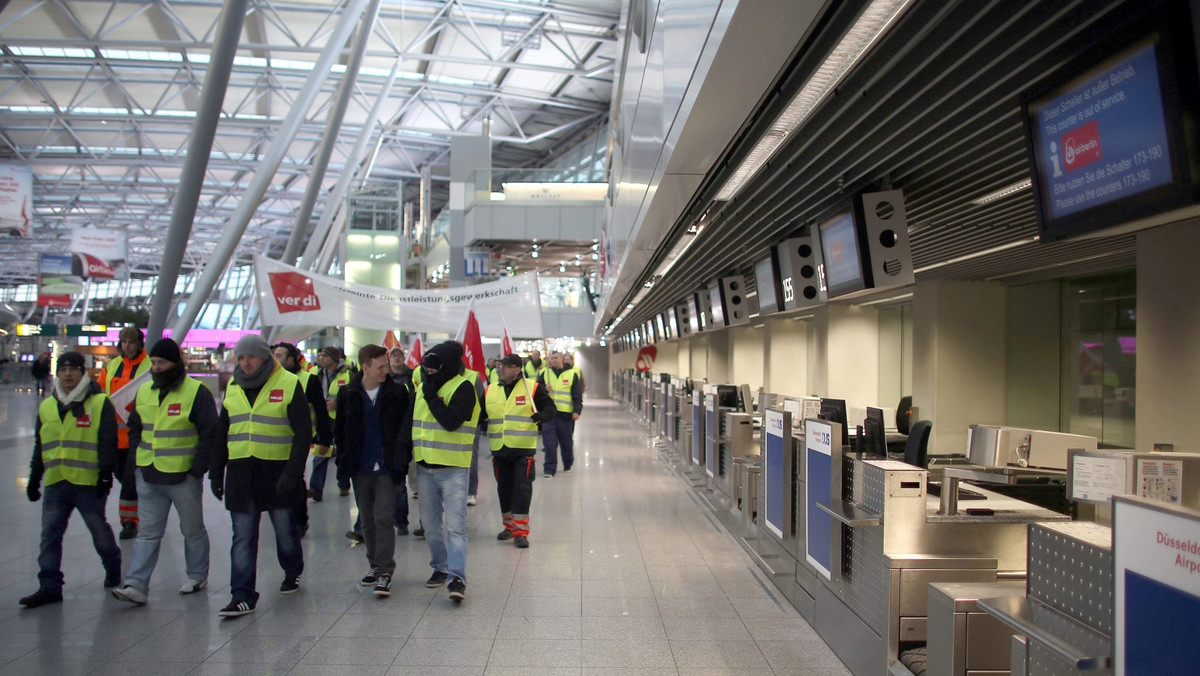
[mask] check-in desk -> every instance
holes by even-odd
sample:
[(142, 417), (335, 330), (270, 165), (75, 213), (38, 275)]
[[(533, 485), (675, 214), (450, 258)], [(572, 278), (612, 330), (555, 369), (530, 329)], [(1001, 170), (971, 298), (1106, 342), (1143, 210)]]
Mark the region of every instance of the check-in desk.
[(986, 612), (979, 604), (980, 598), (1021, 597), (1025, 596), (1026, 584), (1022, 581), (1005, 581), (994, 583), (934, 583), (929, 586), (928, 607), (928, 643), (925, 658), (928, 676), (1001, 676), (1010, 674), (1012, 629)]
[(736, 506), (741, 488), (739, 483), (740, 475), (735, 477), (734, 464), (737, 458), (758, 456), (759, 450), (754, 436), (752, 416), (746, 413), (725, 410), (722, 414), (721, 435), (720, 442), (718, 446), (720, 455), (713, 476), (716, 487)]

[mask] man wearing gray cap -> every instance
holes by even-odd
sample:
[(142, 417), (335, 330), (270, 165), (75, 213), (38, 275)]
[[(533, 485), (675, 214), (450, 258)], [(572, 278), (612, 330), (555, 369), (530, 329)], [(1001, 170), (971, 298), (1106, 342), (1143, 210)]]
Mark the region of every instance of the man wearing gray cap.
[(57, 363), (58, 380), (52, 397), (45, 398), (39, 405), (30, 475), (26, 488), (28, 500), (35, 502), (42, 498), (40, 486), (45, 483), (40, 551), (38, 561), (39, 590), (19, 600), (20, 605), (30, 608), (61, 602), (64, 576), (61, 570), (62, 543), (71, 513), (77, 510), (89, 531), (106, 572), (104, 586), (111, 589), (121, 583), (121, 552), (105, 516), (105, 505), (112, 486), (117, 446), (117, 425), (115, 409), (109, 399), (87, 373), (83, 355), (72, 351), (60, 356)]
[(285, 576), (280, 588), (281, 595), (297, 592), (304, 565), (299, 528), (293, 517), (293, 508), (305, 498), (302, 476), (313, 434), (308, 404), (298, 379), (275, 360), (270, 348), (260, 335), (244, 335), (235, 346), (236, 366), (226, 394), (219, 427), (222, 439), (215, 452), (210, 472), (212, 492), (219, 500), (223, 498), (231, 515), (233, 531), (231, 554), (231, 602), (218, 612), (222, 617), (234, 617), (254, 612), (259, 595), (256, 589), (256, 567), (260, 514), (267, 511), (275, 532), (277, 555)]

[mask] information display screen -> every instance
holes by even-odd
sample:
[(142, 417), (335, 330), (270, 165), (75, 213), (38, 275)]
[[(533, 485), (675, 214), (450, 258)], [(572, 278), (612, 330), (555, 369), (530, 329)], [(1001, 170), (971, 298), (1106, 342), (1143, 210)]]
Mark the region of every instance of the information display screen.
[(776, 273), (776, 267), (772, 258), (768, 258), (755, 264), (755, 271), (757, 295), (759, 304), (759, 314), (764, 315), (780, 311), (779, 293), (777, 293), (778, 277)]
[(852, 213), (847, 212), (821, 224), (819, 230), (822, 258), (828, 295), (831, 298), (864, 289), (867, 285), (864, 275), (858, 234)]
[[(1062, 239), (1123, 224), (1191, 204), (1195, 201), (1192, 164), (1196, 155), (1183, 131), (1182, 121), (1195, 107), (1195, 56), (1169, 26), (1173, 19), (1168, 17), (1157, 32), (1112, 55), (1077, 76), (1025, 102), (1025, 120), (1034, 172), (1033, 185), (1039, 212), (1040, 237), (1044, 242)], [(1190, 83), (1181, 89), (1182, 80)]]

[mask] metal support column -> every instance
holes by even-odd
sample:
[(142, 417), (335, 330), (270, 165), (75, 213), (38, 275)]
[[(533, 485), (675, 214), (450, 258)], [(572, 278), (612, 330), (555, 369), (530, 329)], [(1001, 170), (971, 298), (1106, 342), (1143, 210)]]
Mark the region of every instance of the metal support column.
[(255, 211), (260, 204), (289, 147), (328, 74), (335, 59), (342, 49), (362, 12), (366, 0), (347, 0), (343, 15), (332, 32), (314, 67), (279, 129), (234, 213), (226, 224), (221, 237), (205, 266), (193, 296), (200, 296), (199, 302), (189, 302), (174, 328), (175, 339), (181, 341), (195, 321), (205, 298), (211, 293), (226, 264), (236, 251), (239, 242)]
[[(202, 89), (200, 106), (190, 139), (188, 150), (175, 197), (159, 277), (166, 284), (159, 284), (151, 306), (151, 313), (146, 338), (147, 349), (151, 349), (161, 337), (173, 300), (175, 284), (190, 236), (222, 107), (247, 10), (247, 0), (226, 0), (222, 13), (221, 21)], [(177, 335), (176, 340), (182, 340), (182, 335)]]
[[(339, 87), (337, 99), (329, 114), (325, 133), (312, 166), (305, 196), (299, 208), (296, 221), (281, 261), (289, 265), (293, 263), (300, 251), (301, 244), (308, 227), (340, 129), (349, 104), (366, 49), (378, 15), (381, 0), (372, 0), (362, 20), (362, 25), (343, 79)], [(347, 164), (343, 171), (353, 171), (354, 165)]]

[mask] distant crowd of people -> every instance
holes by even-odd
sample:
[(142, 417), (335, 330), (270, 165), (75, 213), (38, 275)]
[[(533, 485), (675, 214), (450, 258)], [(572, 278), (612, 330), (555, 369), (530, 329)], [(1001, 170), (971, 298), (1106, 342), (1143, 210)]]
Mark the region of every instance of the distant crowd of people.
[[(467, 509), (477, 503), (477, 444), (487, 437), (503, 521), (496, 539), (529, 548), (531, 503), (539, 437), (544, 442), (543, 478), (574, 466), (573, 429), (583, 410), (584, 378), (569, 354), (532, 352), (527, 360), (513, 353), (489, 360), (485, 374), (465, 368), (462, 344), (449, 340), (427, 350), (416, 369), (407, 367), (403, 348), (365, 345), (351, 365), (337, 346), (324, 347), (311, 365), (293, 343), (268, 344), (260, 335), (245, 335), (235, 345), (233, 374), (219, 410), (211, 391), (187, 373), (187, 361), (179, 345), (169, 338), (159, 339), (147, 355), (141, 330), (126, 327), (120, 334), (119, 356), (108, 363), (95, 381), (88, 375), (83, 354), (67, 351), (57, 358), (56, 380), (49, 377), (49, 354), (44, 355), (48, 396), (39, 405), (27, 497), (44, 503), (37, 591), (19, 600), (27, 608), (63, 601), (62, 541), (71, 513), (80, 512), (105, 569), (104, 585), (117, 600), (146, 605), (170, 510), (174, 506), (183, 538), (186, 579), (178, 593), (191, 595), (209, 584), (210, 545), (203, 515), (203, 481), (230, 513), (232, 528), (230, 600), (218, 613), (230, 618), (254, 612), (258, 601), (257, 566), (260, 519), (265, 511), (273, 526), (278, 562), (283, 571), (280, 594), (297, 593), (305, 565), (300, 541), (307, 531), (309, 503), (321, 503), (331, 458), (340, 495), (354, 497), (359, 519), (346, 536), (364, 544), (367, 572), (360, 582), (382, 598), (392, 594), (396, 537), (409, 534), (409, 487), (422, 508), (413, 535), (425, 537), (430, 550), (429, 588), (447, 586), (450, 598), (460, 603), (466, 597)], [(120, 484), (118, 511), (120, 539), (134, 539), (128, 564), (122, 572), (122, 553), (105, 513), (114, 477)], [(309, 455), (313, 466), (305, 482)]]

